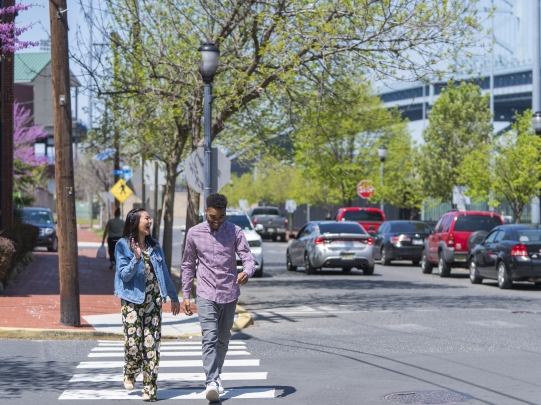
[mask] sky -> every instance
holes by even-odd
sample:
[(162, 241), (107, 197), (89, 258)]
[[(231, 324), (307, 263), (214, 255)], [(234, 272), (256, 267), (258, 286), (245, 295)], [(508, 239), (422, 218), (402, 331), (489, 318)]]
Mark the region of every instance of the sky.
[[(48, 40), (50, 36), (49, 7), (49, 0), (22, 0), (21, 4), (34, 4), (35, 6), (26, 11), (21, 11), (17, 17), (16, 21), (17, 25), (22, 26), (32, 24), (34, 26), (20, 36), (20, 40), (33, 41)], [(69, 43), (70, 49), (75, 50), (76, 46), (76, 34), (78, 30), (84, 38), (89, 39), (89, 27), (86, 21), (81, 6), (77, 0), (67, 0), (68, 8)], [(84, 123), (88, 128), (89, 125), (89, 116), (88, 111), (89, 99), (88, 92), (80, 89), (78, 100), (78, 119)], [(82, 75), (82, 71), (78, 65), (74, 62), (70, 60), (70, 70), (84, 86), (87, 82), (86, 78)], [(42, 52), (39, 45), (18, 52)], [(74, 99), (72, 99), (72, 109), (75, 109)]]

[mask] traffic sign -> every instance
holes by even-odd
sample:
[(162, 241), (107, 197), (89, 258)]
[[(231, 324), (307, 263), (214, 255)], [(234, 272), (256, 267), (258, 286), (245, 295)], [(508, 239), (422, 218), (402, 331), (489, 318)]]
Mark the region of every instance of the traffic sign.
[(239, 206), (243, 211), (247, 211), (248, 207), (248, 200), (244, 199), (239, 199), (238, 202)]
[(133, 192), (127, 185), (125, 180), (123, 179), (119, 179), (113, 186), (109, 191), (116, 199), (122, 203), (126, 202), (125, 201)]
[(285, 205), (286, 211), (289, 213), (294, 213), (297, 207), (296, 205), (296, 201), (294, 200), (286, 200)]
[(452, 203), (457, 205), (459, 204), (463, 205), (467, 205), (471, 204), (471, 198), (465, 195), (467, 191), (467, 187), (463, 186), (453, 186), (453, 188)]
[(375, 192), (375, 188), (374, 188), (371, 180), (363, 180), (358, 184), (357, 189), (357, 193), (361, 198), (366, 199), (370, 198), (374, 193)]
[[(204, 147), (199, 147), (185, 160), (185, 178), (189, 185), (199, 193), (204, 193)], [(218, 148), (212, 148), (212, 162), (211, 185), (211, 192), (219, 192), (230, 180), (231, 162)]]

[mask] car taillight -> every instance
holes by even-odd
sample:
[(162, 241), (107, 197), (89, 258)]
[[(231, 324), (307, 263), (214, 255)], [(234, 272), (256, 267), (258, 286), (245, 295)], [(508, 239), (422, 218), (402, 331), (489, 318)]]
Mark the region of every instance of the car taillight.
[(360, 242), (368, 245), (372, 245), (373, 243), (373, 238), (367, 238), (369, 239), (365, 239), (357, 240)]
[(454, 236), (453, 234), (449, 234), (448, 240), (447, 243), (449, 245), (454, 245)]
[(521, 244), (514, 246), (511, 250), (511, 256), (516, 257), (524, 256), (528, 256), (529, 255), (527, 249), (525, 245)]
[(257, 218), (254, 218), (253, 220), (253, 224), (254, 226), (257, 225), (258, 221), (257, 222)]
[(396, 243), (406, 241), (411, 241), (411, 238), (407, 236), (403, 235), (399, 235), (401, 236), (390, 237), (391, 244), (392, 243)]
[(289, 223), (287, 219), (285, 219), (284, 222), (284, 227), (288, 228), (286, 227), (288, 227), (288, 223)]
[(317, 245), (324, 244), (325, 242), (323, 238), (320, 237), (315, 239), (315, 244)]

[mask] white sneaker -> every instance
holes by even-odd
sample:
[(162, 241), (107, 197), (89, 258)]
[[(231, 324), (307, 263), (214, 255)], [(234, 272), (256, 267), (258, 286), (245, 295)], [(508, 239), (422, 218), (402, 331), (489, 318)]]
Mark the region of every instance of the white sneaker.
[(219, 394), (223, 394), (224, 392), (224, 388), (222, 384), (221, 378), (219, 376), (218, 379), (216, 381), (218, 388), (218, 392)]
[(211, 382), (207, 384), (206, 389), (206, 399), (210, 402), (215, 402), (219, 401), (219, 399), (218, 386), (216, 382)]

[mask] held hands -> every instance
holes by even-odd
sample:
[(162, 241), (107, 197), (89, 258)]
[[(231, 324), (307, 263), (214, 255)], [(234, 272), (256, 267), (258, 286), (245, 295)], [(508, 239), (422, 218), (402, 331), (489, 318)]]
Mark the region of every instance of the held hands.
[(188, 316), (194, 315), (191, 309), (191, 306), (190, 299), (184, 299), (183, 302), (183, 312)]
[(142, 250), (141, 249), (138, 242), (135, 241), (133, 237), (131, 240), (131, 248), (135, 255), (136, 259), (136, 260), (140, 260)]
[(236, 284), (241, 285), (245, 285), (248, 281), (249, 277), (248, 276), (245, 272), (242, 272), (238, 274)]
[(174, 316), (178, 315), (180, 311), (180, 302), (172, 302), (171, 305), (171, 311)]

